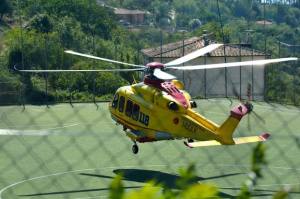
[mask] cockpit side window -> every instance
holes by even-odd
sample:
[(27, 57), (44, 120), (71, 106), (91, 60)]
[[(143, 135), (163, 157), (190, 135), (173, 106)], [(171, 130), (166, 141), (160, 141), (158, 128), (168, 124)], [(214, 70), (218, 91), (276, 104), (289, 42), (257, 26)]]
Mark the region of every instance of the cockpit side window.
[(123, 112), (124, 109), (125, 99), (122, 95), (120, 98), (119, 107), (119, 111), (122, 112)]
[(128, 117), (131, 117), (132, 113), (133, 103), (132, 101), (128, 100), (126, 105), (126, 109), (125, 112)]
[(118, 104), (119, 94), (117, 93), (114, 98), (112, 105), (113, 108), (116, 109)]
[(132, 119), (133, 118), (136, 122), (138, 120), (140, 107), (136, 104), (134, 104), (133, 111)]

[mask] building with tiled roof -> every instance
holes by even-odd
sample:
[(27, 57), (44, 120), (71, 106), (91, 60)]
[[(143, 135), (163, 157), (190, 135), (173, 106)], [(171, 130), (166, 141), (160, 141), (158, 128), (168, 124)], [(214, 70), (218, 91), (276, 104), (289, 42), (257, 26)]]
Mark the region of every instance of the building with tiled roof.
[(134, 24), (144, 23), (144, 18), (145, 12), (138, 10), (130, 10), (122, 8), (118, 9), (115, 9), (114, 12), (116, 15), (120, 15), (124, 21)]
[(257, 21), (256, 23), (261, 25), (263, 27), (267, 28), (273, 25), (272, 24), (272, 23), (268, 21), (264, 20), (262, 21)]
[[(217, 43), (222, 43), (213, 40), (214, 36), (215, 35), (211, 34), (206, 36), (206, 44), (205, 44), (205, 40), (203, 36), (201, 37), (194, 37), (186, 39), (182, 41), (172, 43), (161, 46), (144, 49), (141, 50), (144, 56), (145, 61), (153, 61), (161, 57), (164, 59), (175, 58), (179, 58), (183, 56), (183, 52), (185, 56), (186, 55), (204, 47), (204, 46), (208, 44)], [(264, 52), (259, 51), (255, 50), (252, 51), (250, 44), (225, 44), (225, 51), (226, 57), (237, 57), (242, 56), (240, 57), (251, 56), (265, 56)], [(211, 57), (224, 57), (224, 47), (222, 46), (210, 52), (208, 56)]]
[[(224, 97), (233, 96), (232, 90), (234, 86), (237, 91), (241, 91), (242, 96), (246, 96), (247, 83), (250, 82), (253, 86), (253, 98), (256, 100), (263, 100), (264, 96), (264, 66), (258, 67), (247, 66), (245, 67), (235, 67), (224, 69), (225, 68), (204, 70), (184, 71), (170, 71), (168, 72), (178, 77), (185, 85), (185, 89), (193, 96), (201, 95), (204, 96), (218, 97), (216, 96)], [(171, 43), (161, 46), (144, 49), (141, 50), (144, 58), (144, 64), (151, 62), (156, 62), (167, 63), (171, 61), (193, 52), (206, 46), (213, 43), (222, 43), (214, 40), (214, 34), (209, 34), (204, 36), (185, 39), (182, 41)], [(265, 59), (266, 56), (264, 52), (252, 49), (250, 44), (225, 44), (225, 54), (223, 45), (207, 54), (199, 57), (184, 64), (183, 66), (213, 64), (220, 63), (224, 63), (225, 61), (224, 55), (226, 55), (226, 62), (232, 62), (258, 60)]]

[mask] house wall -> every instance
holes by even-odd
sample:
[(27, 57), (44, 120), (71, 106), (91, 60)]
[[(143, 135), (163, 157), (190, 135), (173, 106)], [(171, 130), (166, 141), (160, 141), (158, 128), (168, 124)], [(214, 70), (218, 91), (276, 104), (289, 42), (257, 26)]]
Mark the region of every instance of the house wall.
[(144, 15), (142, 14), (136, 14), (128, 15), (130, 14), (126, 15), (125, 14), (123, 15), (122, 16), (123, 20), (124, 20), (133, 24), (142, 23), (144, 22)]
[(138, 23), (144, 23), (144, 14), (139, 14), (138, 13), (137, 18)]
[[(247, 86), (248, 82), (252, 85), (253, 91), (250, 99), (260, 101), (264, 100), (265, 66), (244, 66), (242, 67), (233, 67), (227, 68), (227, 76), (224, 68), (213, 69), (181, 71), (182, 70), (171, 70), (167, 72), (174, 75), (181, 81), (184, 82), (185, 88), (191, 95), (193, 97), (200, 95), (210, 97), (226, 97), (226, 89), (227, 91), (227, 97), (235, 97), (232, 91), (234, 87), (241, 94), (242, 98), (246, 99), (247, 90)], [(224, 57), (200, 57), (189, 62), (185, 63), (185, 66), (190, 65), (203, 65), (207, 64), (224, 63)], [(227, 57), (227, 62), (236, 62), (240, 61), (240, 57)], [(241, 61), (252, 61), (252, 56), (246, 57), (241, 57)], [(254, 56), (253, 60), (260, 60), (265, 59), (265, 56)], [(175, 59), (174, 58), (163, 58), (162, 62), (166, 63)], [(161, 62), (160, 58), (155, 58), (151, 61)], [(145, 59), (145, 64), (150, 61)]]
[(122, 15), (123, 20), (125, 20), (127, 22), (132, 22), (130, 20), (130, 16), (128, 15)]

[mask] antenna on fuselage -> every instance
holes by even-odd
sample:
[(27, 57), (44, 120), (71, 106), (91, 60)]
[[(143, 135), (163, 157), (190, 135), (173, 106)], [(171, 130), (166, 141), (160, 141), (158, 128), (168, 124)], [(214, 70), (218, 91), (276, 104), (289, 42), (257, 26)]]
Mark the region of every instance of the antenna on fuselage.
[(133, 83), (136, 84), (137, 84), (137, 82), (134, 76), (135, 75), (132, 75), (133, 79)]
[(245, 43), (248, 44), (251, 42), (251, 33), (255, 32), (253, 31), (255, 30), (246, 30), (245, 33), (246, 31)]

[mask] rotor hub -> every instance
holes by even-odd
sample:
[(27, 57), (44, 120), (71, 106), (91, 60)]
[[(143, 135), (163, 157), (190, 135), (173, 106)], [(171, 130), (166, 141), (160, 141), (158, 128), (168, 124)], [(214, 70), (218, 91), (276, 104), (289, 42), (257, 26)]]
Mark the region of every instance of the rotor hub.
[(165, 68), (163, 64), (159, 62), (153, 62), (149, 63), (145, 66), (151, 70), (155, 70), (154, 69), (158, 68), (162, 70), (166, 69)]
[(155, 76), (155, 71), (165, 71), (166, 69), (164, 65), (162, 63), (158, 62), (150, 62), (152, 63), (148, 63), (146, 66), (146, 70), (149, 74), (151, 78), (153, 78), (164, 79), (166, 74), (163, 74), (163, 76), (157, 76), (157, 73)]
[(250, 114), (251, 113), (253, 109), (253, 105), (249, 102), (246, 102), (245, 105), (246, 109), (247, 107), (248, 112), (246, 113)]

